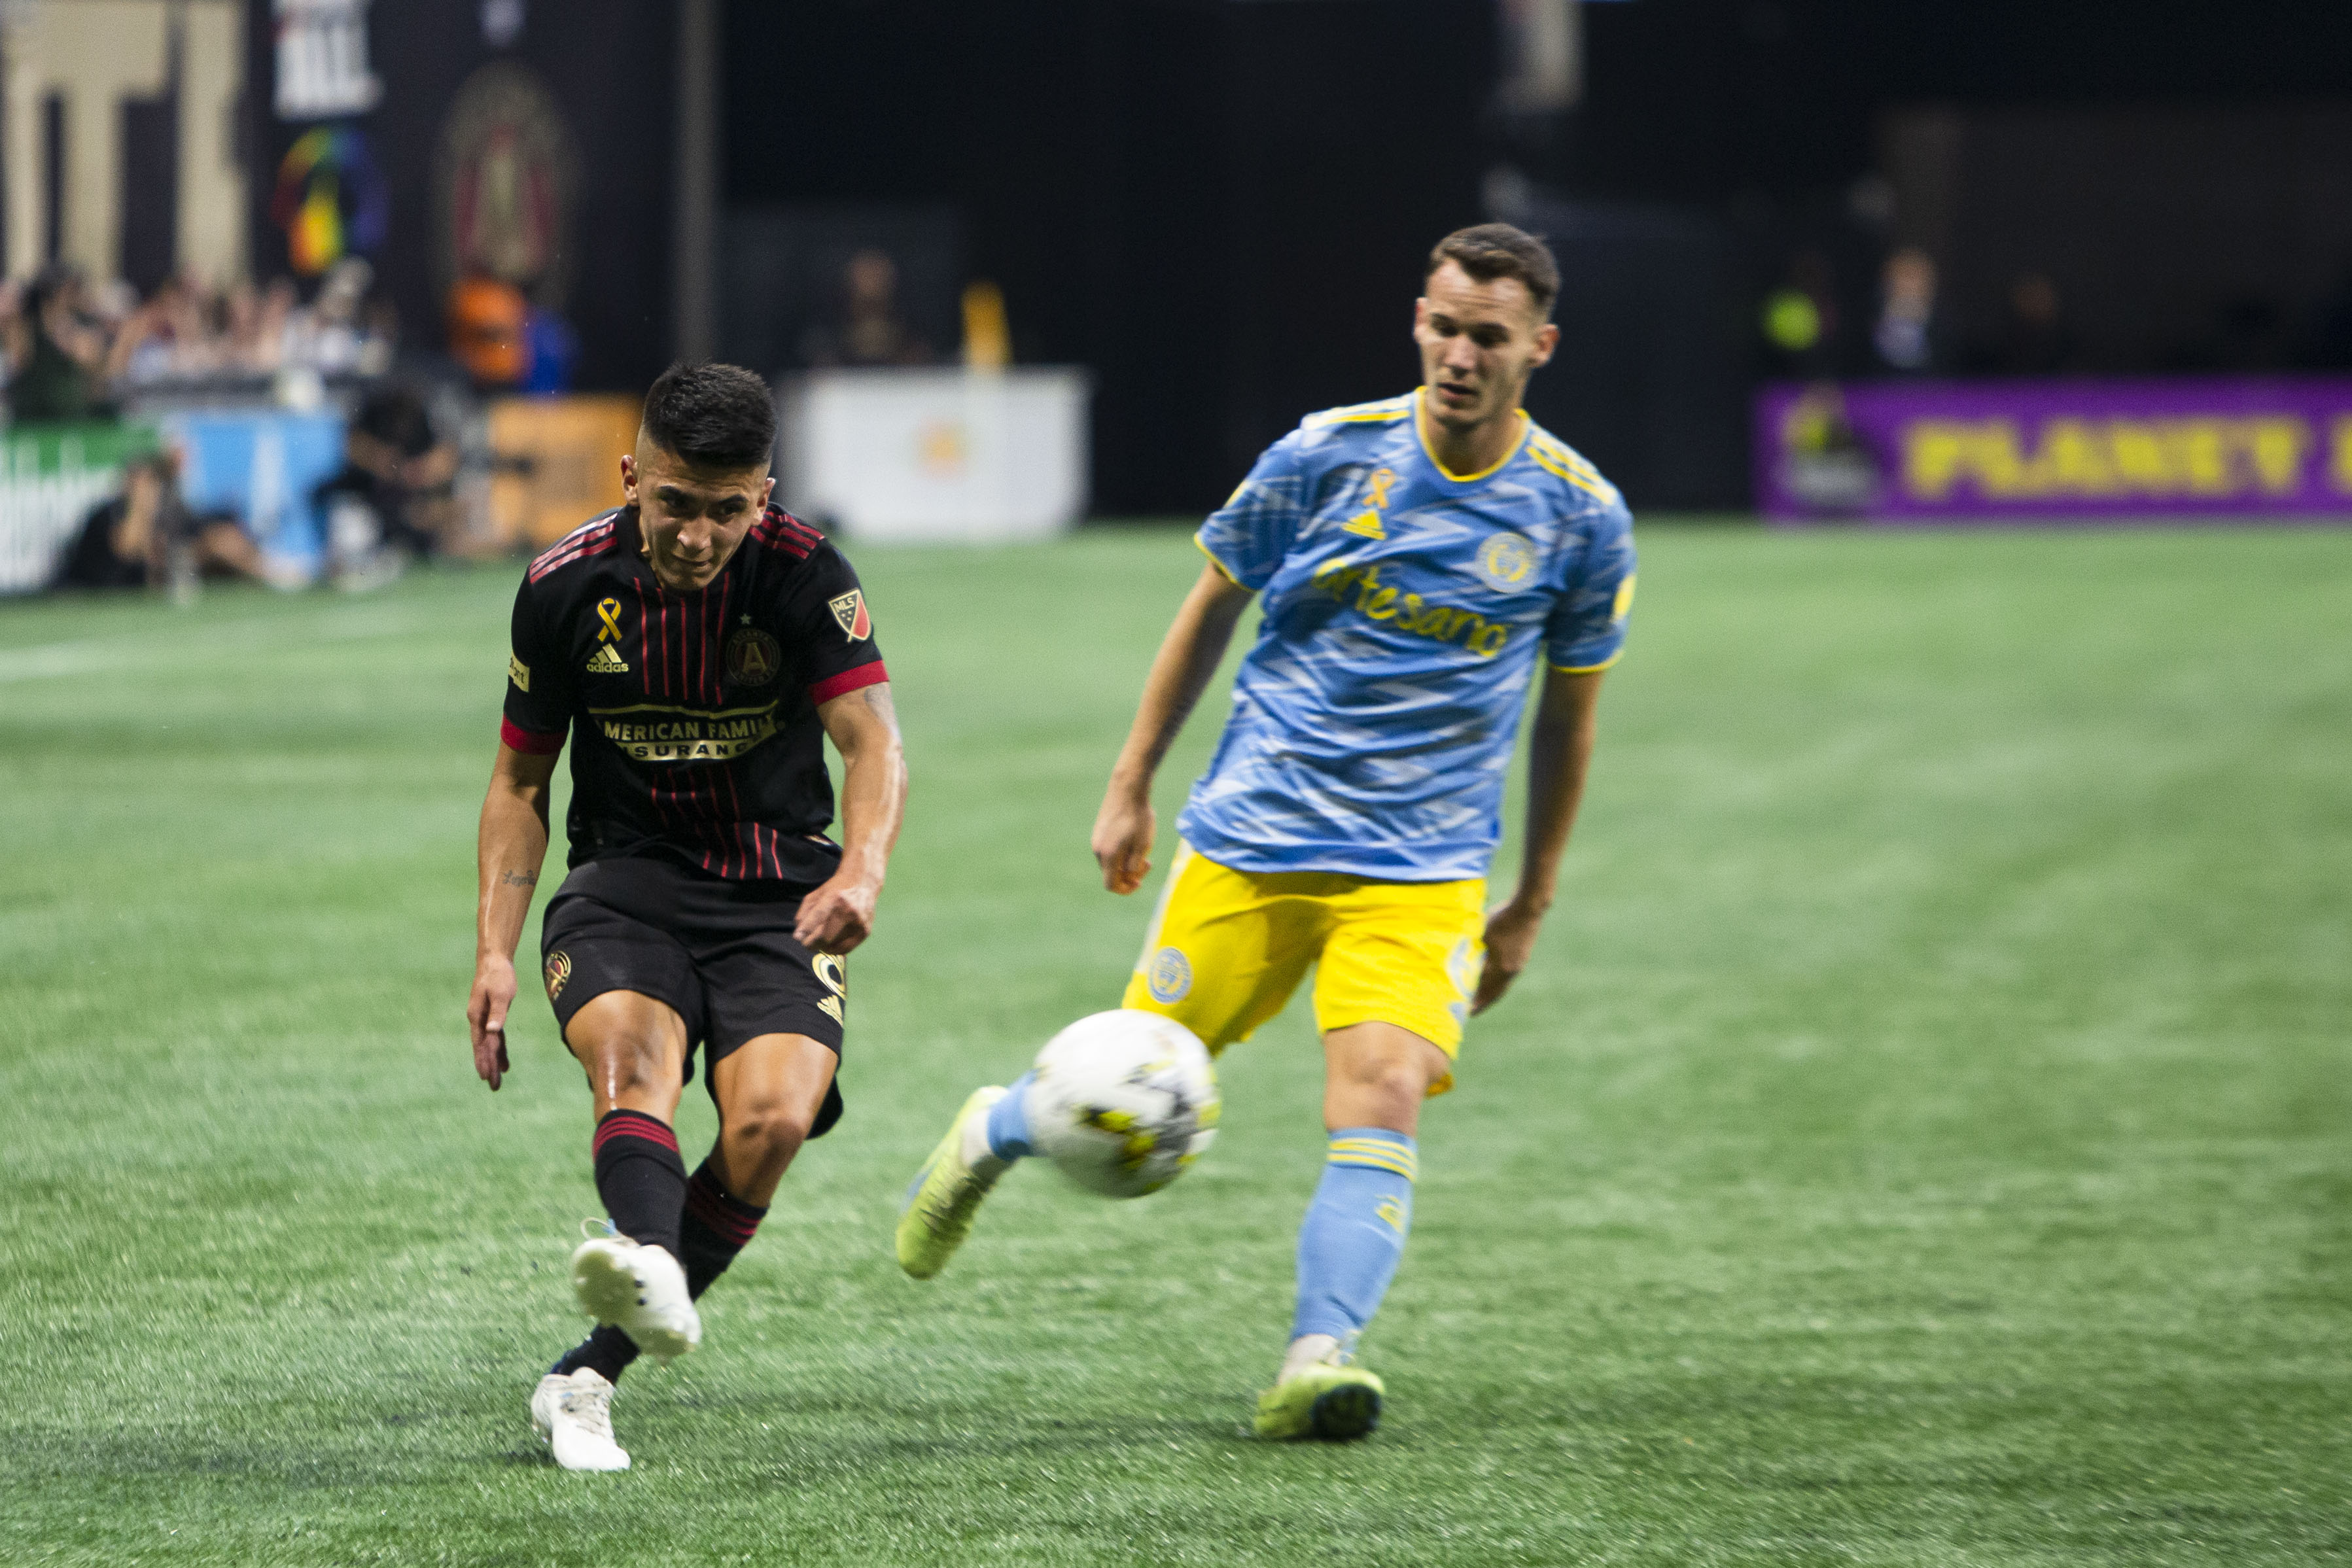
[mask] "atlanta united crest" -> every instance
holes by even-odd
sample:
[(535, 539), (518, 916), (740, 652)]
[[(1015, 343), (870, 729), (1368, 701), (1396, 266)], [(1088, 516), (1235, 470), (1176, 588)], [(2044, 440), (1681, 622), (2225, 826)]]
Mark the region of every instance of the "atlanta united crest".
[(859, 590), (853, 590), (849, 592), (828, 601), (828, 607), (848, 640), (853, 643), (867, 639), (871, 635), (870, 620)]
[(725, 652), (726, 665), (730, 678), (740, 685), (750, 686), (765, 685), (774, 679), (781, 666), (782, 651), (777, 640), (763, 631), (751, 628), (738, 631), (728, 642)]
[(556, 1000), (573, 972), (572, 961), (567, 954), (560, 950), (549, 955), (546, 958), (544, 971), (545, 987), (551, 1001)]

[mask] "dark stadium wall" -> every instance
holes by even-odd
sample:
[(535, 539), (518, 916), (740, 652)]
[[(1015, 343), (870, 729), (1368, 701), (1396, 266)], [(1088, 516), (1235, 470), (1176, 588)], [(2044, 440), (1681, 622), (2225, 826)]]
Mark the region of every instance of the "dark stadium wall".
[[(404, 349), (438, 350), (446, 345), (447, 289), (456, 270), (446, 211), (448, 141), (463, 107), (474, 107), (474, 130), (503, 116), (541, 156), (525, 172), (560, 175), (552, 248), (543, 264), (521, 268), (525, 293), (568, 321), (581, 341), (575, 383), (581, 390), (640, 392), (670, 359), (673, 332), (670, 224), (677, 67), (675, 0), (567, 0), (520, 6), (521, 29), (501, 46), (489, 38), (481, 0), (379, 0), (367, 10), (369, 65), (382, 85), (381, 100), (370, 110), (329, 123), (359, 131), (389, 195), (389, 222), (380, 246), (367, 255), (400, 316)], [(272, 6), (247, 5), (248, 145), (255, 145), (250, 242), (258, 279), (292, 274), (287, 233), (272, 217), (273, 184), (290, 149), (318, 123), (281, 120), (273, 109), (278, 64)], [(478, 74), (500, 64), (523, 74), (495, 79)]]
[(875, 0), (871, 5), (730, 5), (725, 47), (726, 197), (731, 208), (825, 210), (855, 203), (956, 209), (966, 273), (1003, 286), (1020, 360), (1087, 365), (1094, 371), (1093, 509), (1108, 515), (1190, 514), (1223, 500), (1260, 449), (1312, 408), (1390, 394), (1413, 384), (1409, 312), (1423, 255), (1447, 229), (1478, 220), (1479, 122), (1493, 51), (1489, 7), (1443, 0), (1288, 0), (1280, 5), (1152, 0), (1113, 5), (1070, 0), (955, 5), (938, 0)]

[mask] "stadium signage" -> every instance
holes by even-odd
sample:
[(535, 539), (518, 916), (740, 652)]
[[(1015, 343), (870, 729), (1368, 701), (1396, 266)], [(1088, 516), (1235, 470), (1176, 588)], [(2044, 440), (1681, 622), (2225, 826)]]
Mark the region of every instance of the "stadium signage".
[(275, 42), (275, 108), (279, 120), (299, 121), (365, 114), (382, 100), (383, 86), (369, 66), (366, 13), (370, 0), (274, 0)]
[(2197, 378), (2174, 381), (2087, 381), (1816, 384), (1769, 386), (1757, 400), (1757, 486), (1759, 508), (1774, 521), (1870, 520), (1886, 522), (2073, 520), (2352, 515), (2352, 381)]

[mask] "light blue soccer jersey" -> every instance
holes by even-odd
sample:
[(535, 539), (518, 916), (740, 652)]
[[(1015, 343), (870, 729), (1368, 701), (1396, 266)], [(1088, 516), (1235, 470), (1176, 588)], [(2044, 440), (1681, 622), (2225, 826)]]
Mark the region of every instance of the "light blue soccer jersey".
[(1459, 479), (1439, 468), (1419, 434), (1416, 394), (1317, 413), (1267, 450), (1232, 498), (1200, 528), (1197, 542), (1234, 581), (1262, 592), (1263, 625), (1235, 679), (1232, 711), (1214, 758), (1178, 820), (1181, 834), (1209, 860), (1246, 872), (1326, 871), (1391, 881), (1437, 882), (1483, 877), (1500, 832), (1505, 778), (1538, 659), (1570, 671), (1600, 670), (1619, 656), (1634, 582), (1631, 518), (1619, 495), (1580, 456), (1521, 414), (1521, 437), (1497, 467)]

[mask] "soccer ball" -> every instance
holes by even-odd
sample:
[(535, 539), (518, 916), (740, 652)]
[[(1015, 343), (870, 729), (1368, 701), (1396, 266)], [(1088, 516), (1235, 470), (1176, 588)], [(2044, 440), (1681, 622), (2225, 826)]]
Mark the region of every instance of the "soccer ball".
[(1144, 1196), (1169, 1185), (1203, 1152), (1213, 1138), (1221, 1103), (1210, 1057), (1196, 1035), (1171, 1019), (1141, 1010), (1119, 1009), (1093, 1014), (1068, 1026), (1045, 1044), (1037, 1058), (1024, 1105), (1032, 1145), (1074, 1182), (1093, 1191), (1120, 1199)]

